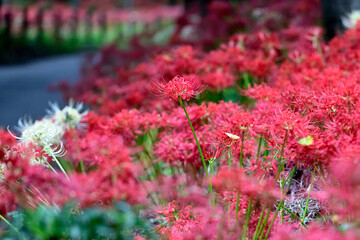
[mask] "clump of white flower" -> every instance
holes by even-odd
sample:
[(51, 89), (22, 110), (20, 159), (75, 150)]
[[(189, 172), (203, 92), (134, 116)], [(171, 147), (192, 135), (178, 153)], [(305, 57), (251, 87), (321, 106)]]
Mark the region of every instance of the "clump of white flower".
[[(9, 131), (11, 135), (20, 141), (21, 144), (27, 145), (32, 144), (42, 149), (45, 153), (49, 155), (57, 162), (56, 157), (61, 157), (65, 154), (65, 150), (63, 144), (61, 140), (65, 132), (64, 127), (45, 117), (44, 119), (33, 122), (30, 119), (26, 120), (20, 119), (18, 128), (21, 132), (21, 136), (19, 137), (16, 136)], [(41, 158), (32, 158), (30, 161), (31, 164), (40, 164), (45, 165), (48, 163)]]
[[(67, 174), (56, 157), (61, 157), (66, 153), (61, 139), (67, 129), (78, 127), (83, 125), (82, 120), (83, 116), (87, 114), (87, 110), (81, 113), (83, 107), (81, 103), (75, 105), (73, 101), (70, 101), (69, 105), (62, 109), (55, 103), (55, 104), (50, 103), (51, 110), (47, 110), (48, 116), (40, 120), (34, 122), (29, 119), (20, 119), (18, 128), (21, 133), (20, 137), (16, 136), (9, 131), (11, 135), (20, 141), (20, 143), (26, 145), (33, 144), (37, 147), (41, 148), (41, 150), (52, 158), (67, 177)], [(46, 160), (44, 157), (35, 157), (30, 159), (30, 164), (36, 164), (47, 165), (55, 171), (52, 167)]]
[(45, 119), (35, 121), (34, 123), (27, 121), (28, 122), (19, 121), (19, 125), (21, 132), (21, 137), (17, 137), (21, 142), (27, 144), (32, 143), (38, 146), (50, 146), (54, 144), (59, 144), (60, 140), (65, 132), (63, 126), (60, 125), (50, 120), (51, 119), (43, 118)]
[(82, 120), (83, 116), (87, 115), (87, 111), (85, 111), (81, 113), (81, 111), (83, 107), (82, 103), (74, 104), (75, 103), (71, 100), (70, 100), (69, 105), (65, 107), (62, 109), (59, 108), (58, 104), (49, 103), (51, 110), (47, 110), (47, 112), (50, 118), (54, 119), (55, 122), (60, 125), (65, 125), (65, 127), (68, 127), (73, 128), (78, 126), (80, 127), (83, 125)]
[(342, 22), (345, 28), (349, 29), (354, 28), (355, 28), (357, 23), (360, 19), (360, 10), (354, 10), (345, 17), (342, 18)]

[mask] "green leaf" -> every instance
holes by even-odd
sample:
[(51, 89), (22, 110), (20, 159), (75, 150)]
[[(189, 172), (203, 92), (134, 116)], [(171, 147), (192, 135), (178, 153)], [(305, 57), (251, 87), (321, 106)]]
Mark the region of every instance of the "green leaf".
[(15, 240), (16, 239), (29, 239), (39, 240), (54, 239), (118, 239), (133, 239), (133, 231), (138, 232), (139, 229), (142, 232), (144, 237), (149, 237), (152, 239), (156, 239), (151, 230), (143, 220), (139, 218), (139, 214), (134, 211), (127, 203), (119, 202), (110, 207), (94, 207), (80, 210), (78, 214), (74, 210), (78, 209), (78, 205), (69, 204), (60, 210), (44, 206), (39, 206), (36, 210), (29, 209), (12, 213), (13, 218), (12, 221), (15, 225), (15, 221), (23, 221), (18, 233), (11, 229), (6, 232), (0, 234), (1, 239)]

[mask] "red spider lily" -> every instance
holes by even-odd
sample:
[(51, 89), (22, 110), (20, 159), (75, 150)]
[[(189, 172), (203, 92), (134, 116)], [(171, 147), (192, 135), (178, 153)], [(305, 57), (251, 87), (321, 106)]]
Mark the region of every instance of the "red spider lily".
[(358, 190), (360, 186), (360, 160), (359, 156), (360, 150), (358, 143), (347, 145), (339, 155), (340, 156), (334, 158), (330, 166), (330, 184), (327, 184), (325, 194), (323, 197), (328, 200), (331, 209), (339, 223), (350, 222), (357, 222), (360, 216), (360, 204), (358, 200), (360, 195)]
[[(3, 180), (1, 181), (0, 188), (5, 191), (1, 191), (1, 198), (7, 201), (0, 201), (0, 206), (1, 214), (9, 212), (13, 210), (14, 205), (19, 205), (25, 208), (34, 208), (40, 205), (56, 206), (61, 207), (66, 203), (74, 199), (75, 195), (74, 193), (78, 190), (76, 186), (72, 185), (70, 181), (66, 179), (63, 175), (57, 174), (39, 165), (29, 165), (28, 156), (24, 156), (25, 149), (20, 149), (19, 152), (11, 152), (5, 155), (0, 149), (0, 162), (6, 164), (6, 167)], [(22, 155), (19, 155), (21, 150)]]
[(261, 181), (257, 178), (248, 176), (244, 170), (232, 169), (230, 170), (224, 166), (219, 172), (212, 180), (214, 187), (220, 191), (220, 192), (229, 191), (231, 192), (234, 191), (240, 194), (267, 202), (272, 202), (279, 197), (279, 193), (276, 189), (275, 184), (270, 181), (271, 180), (264, 179)]
[(188, 231), (193, 225), (197, 225), (198, 222), (199, 221), (191, 217), (191, 211), (192, 207), (190, 205), (186, 206), (178, 206), (177, 202), (175, 200), (171, 202), (169, 202), (167, 207), (165, 207), (160, 211), (157, 212), (162, 215), (165, 218), (166, 222), (166, 227), (164, 227), (160, 228), (160, 233), (164, 235), (169, 237), (169, 239), (177, 239), (173, 237), (177, 236), (175, 235), (181, 236), (183, 232)]
[(167, 97), (172, 100), (176, 102), (180, 98), (183, 100), (188, 101), (195, 96), (201, 94), (205, 90), (206, 86), (201, 83), (199, 79), (194, 76), (190, 78), (186, 78), (178, 76), (175, 76), (172, 80), (167, 83), (163, 81), (155, 80), (151, 82), (152, 91), (155, 95), (163, 97)]
[[(107, 47), (88, 64), (84, 78), (73, 92), (73, 97), (85, 102), (94, 110), (86, 116), (87, 128), (66, 133), (62, 139), (68, 154), (62, 159), (75, 167), (69, 171), (70, 183), (41, 166), (30, 166), (26, 160), (29, 150), (20, 149), (4, 130), (0, 132), (0, 162), (7, 165), (4, 182), (0, 181), (0, 214), (15, 210), (18, 205), (28, 207), (21, 201), (26, 197), (33, 201), (42, 199), (40, 194), (30, 195), (29, 190), (36, 191), (35, 187), (59, 205), (70, 200), (78, 200), (82, 207), (100, 203), (106, 206), (116, 200), (122, 200), (134, 204), (140, 203), (148, 211), (160, 210), (162, 224), (154, 227), (160, 239), (287, 239), (357, 239), (360, 215), (359, 194), (360, 171), (359, 167), (360, 121), (360, 81), (359, 58), (360, 26), (345, 33), (328, 44), (323, 43), (317, 29), (309, 28), (306, 23), (315, 19), (319, 0), (278, 0), (269, 5), (266, 0), (249, 0), (240, 12), (228, 4), (213, 2), (208, 15), (197, 23), (191, 18), (186, 19), (188, 27), (200, 26), (214, 31), (192, 36), (199, 44), (171, 47), (148, 57), (146, 62), (138, 65), (123, 59), (125, 55), (114, 46)], [(326, 209), (319, 216), (332, 220), (335, 224), (321, 223), (321, 227), (313, 226), (305, 213), (307, 229), (300, 227), (300, 221), (280, 207), (282, 200), (288, 201), (288, 194), (297, 199), (306, 190)], [(254, 14), (256, 20), (243, 23), (249, 27), (249, 32), (235, 35), (214, 50), (201, 48), (197, 46), (212, 46), (216, 39), (224, 39), (234, 24), (225, 22), (233, 19), (234, 14), (245, 16)], [(192, 104), (183, 109), (176, 106), (176, 102), (188, 101), (204, 91), (204, 83), (212, 90), (201, 105)], [(254, 235), (262, 209), (267, 217), (264, 221), (272, 224), (258, 227), (264, 231), (261, 237)], [(25, 157), (3, 157), (13, 150), (21, 151)], [(152, 92), (163, 99), (150, 95), (148, 79), (159, 79), (162, 75), (166, 80), (153, 80), (150, 85)], [(246, 236), (241, 236), (250, 206)], [(316, 45), (307, 39), (312, 32), (316, 35)], [(188, 121), (197, 137), (199, 144), (194, 139), (188, 126)], [(314, 187), (309, 180), (310, 172), (314, 174)], [(214, 188), (205, 188), (211, 178)], [(86, 171), (78, 174), (82, 162)], [(295, 164), (297, 170), (292, 176), (290, 170)], [(31, 149), (32, 153), (42, 156), (42, 152)], [(226, 167), (228, 160), (233, 163), (230, 170)], [(205, 164), (199, 155), (202, 150)], [(139, 54), (137, 50), (127, 56)], [(210, 177), (204, 178), (206, 169)]]
[(190, 132), (182, 132), (180, 133), (176, 133), (168, 135), (164, 134), (160, 135), (160, 140), (155, 146), (154, 153), (159, 156), (159, 160), (163, 160), (177, 166), (180, 162), (183, 165), (190, 164), (193, 166), (201, 166), (201, 161), (199, 157), (199, 153), (195, 142)]
[(7, 131), (0, 128), (0, 149), (6, 147), (11, 147), (16, 144), (16, 139), (12, 137), (10, 133)]

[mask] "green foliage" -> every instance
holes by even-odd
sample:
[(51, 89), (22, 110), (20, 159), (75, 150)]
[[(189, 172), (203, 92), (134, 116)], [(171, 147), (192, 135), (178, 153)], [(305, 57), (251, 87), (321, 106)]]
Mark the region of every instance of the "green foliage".
[(225, 88), (221, 90), (216, 91), (207, 89), (206, 92), (199, 97), (196, 98), (196, 103), (200, 105), (201, 103), (206, 102), (213, 102), (218, 103), (221, 101), (238, 103), (244, 106), (250, 107), (254, 105), (255, 100), (243, 95), (241, 90), (245, 90), (249, 88), (249, 86), (253, 86), (255, 85), (255, 81), (253, 77), (246, 73), (242, 73), (239, 77), (236, 83), (236, 86)]
[(13, 226), (18, 229), (19, 233), (11, 229), (2, 236), (1, 239), (11, 240), (20, 239), (38, 240), (59, 239), (133, 239), (135, 232), (140, 233), (144, 236), (153, 238), (148, 227), (126, 203), (120, 202), (110, 208), (94, 207), (83, 210), (77, 210), (75, 204), (69, 204), (60, 210), (56, 208), (50, 208), (41, 206), (34, 210), (27, 210), (15, 212), (11, 214)]

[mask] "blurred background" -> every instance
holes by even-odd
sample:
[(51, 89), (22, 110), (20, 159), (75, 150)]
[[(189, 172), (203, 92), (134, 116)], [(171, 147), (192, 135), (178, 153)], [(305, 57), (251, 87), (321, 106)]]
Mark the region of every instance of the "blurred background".
[(246, 32), (267, 29), (274, 31), (288, 27), (311, 25), (315, 22), (324, 27), (324, 39), (328, 41), (339, 32), (345, 30), (342, 18), (355, 9), (359, 9), (359, 0), (222, 0), (69, 0), (31, 1), (27, 0), (0, 0), (0, 126), (15, 126), (19, 118), (30, 115), (34, 120), (44, 115), (49, 101), (65, 104), (59, 90), (65, 91), (69, 86), (86, 77), (89, 68), (93, 69), (99, 61), (108, 61), (109, 68), (122, 68), (146, 59), (150, 56), (167, 48), (189, 43), (205, 50), (213, 49), (237, 32)]
[(128, 52), (130, 44), (136, 45), (135, 36), (142, 36), (142, 45), (166, 45), (174, 30), (175, 21), (183, 12), (183, 6), (176, 5), (176, 1), (123, 0), (119, 1), (103, 0), (99, 1), (87, 0), (64, 0), (40, 1), (20, 0), (14, 1), (0, 0), (0, 126), (15, 125), (20, 117), (31, 116), (34, 120), (44, 115), (49, 101), (64, 104), (59, 91), (51, 91), (51, 86), (65, 79), (74, 84), (81, 76), (80, 72), (87, 55), (95, 52), (103, 46), (115, 44), (117, 48)]

